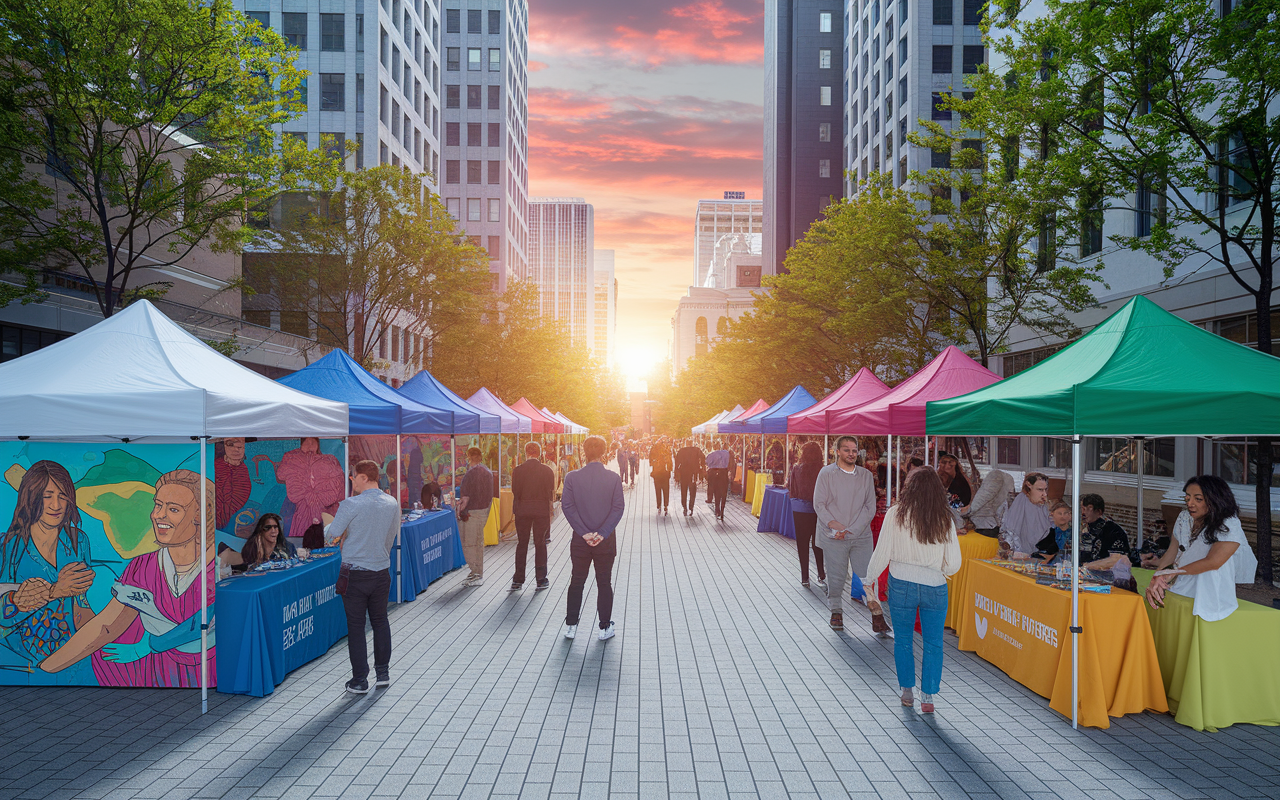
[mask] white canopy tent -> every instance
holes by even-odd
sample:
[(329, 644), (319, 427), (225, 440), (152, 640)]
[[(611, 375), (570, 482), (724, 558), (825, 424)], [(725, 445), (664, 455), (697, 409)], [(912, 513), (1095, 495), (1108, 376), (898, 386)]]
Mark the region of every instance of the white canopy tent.
[[(0, 439), (33, 439), (78, 442), (173, 443), (198, 441), (201, 485), (206, 481), (205, 446), (210, 438), (235, 437), (289, 438), (302, 437), (345, 438), (348, 432), (348, 405), (324, 400), (290, 389), (226, 358), (173, 322), (146, 300), (135, 303), (79, 334), (0, 366)], [(207, 711), (208, 663), (208, 571), (201, 571), (201, 678), (202, 712)], [(206, 492), (200, 492), (201, 554), (207, 551), (207, 521)]]

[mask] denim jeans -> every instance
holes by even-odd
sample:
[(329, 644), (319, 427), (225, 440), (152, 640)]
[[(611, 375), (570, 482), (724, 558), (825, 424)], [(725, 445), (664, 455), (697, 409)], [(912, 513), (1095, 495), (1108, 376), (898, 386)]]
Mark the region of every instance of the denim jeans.
[(943, 652), (943, 630), (948, 600), (948, 588), (946, 584), (939, 586), (928, 586), (895, 578), (890, 574), (888, 581), (888, 603), (891, 617), (898, 630), (894, 646), (895, 663), (899, 686), (903, 688), (915, 687), (915, 670), (913, 624), (918, 610), (923, 642), (923, 657), (920, 687), (924, 694), (935, 694), (939, 691), (942, 672)]

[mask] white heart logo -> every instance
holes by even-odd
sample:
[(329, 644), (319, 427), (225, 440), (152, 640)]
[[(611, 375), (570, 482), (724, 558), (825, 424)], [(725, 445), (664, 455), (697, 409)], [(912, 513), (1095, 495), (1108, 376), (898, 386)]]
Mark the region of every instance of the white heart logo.
[(975, 624), (977, 633), (980, 639), (984, 639), (988, 628), (988, 620), (975, 612)]

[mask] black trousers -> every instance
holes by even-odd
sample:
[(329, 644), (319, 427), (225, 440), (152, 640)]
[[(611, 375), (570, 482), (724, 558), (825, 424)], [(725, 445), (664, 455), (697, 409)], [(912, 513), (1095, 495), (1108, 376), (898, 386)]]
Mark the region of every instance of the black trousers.
[(579, 625), (583, 592), (590, 569), (594, 566), (597, 589), (597, 607), (600, 629), (607, 628), (611, 620), (614, 593), (611, 584), (611, 574), (616, 555), (616, 544), (617, 536), (616, 532), (594, 547), (586, 544), (582, 537), (574, 534), (570, 550), (572, 567), (571, 582), (567, 596), (566, 625)]
[(550, 518), (543, 516), (532, 516), (516, 515), (514, 519), (518, 540), (516, 550), (513, 583), (523, 584), (525, 581), (528, 549), (532, 535), (535, 555), (535, 578), (540, 582), (548, 579), (548, 550), (547, 539), (550, 528)]
[(686, 510), (692, 510), (696, 502), (698, 493), (697, 488), (696, 477), (692, 476), (682, 476), (679, 482), (680, 483), (682, 507)]
[(707, 479), (709, 491), (714, 504), (715, 514), (718, 517), (723, 515), (727, 498), (729, 483), (729, 476), (727, 467), (723, 469), (717, 468), (708, 470)]
[(348, 647), (353, 679), (357, 681), (365, 680), (369, 673), (365, 627), (366, 615), (373, 628), (375, 670), (386, 670), (389, 666), (392, 650), (391, 634), (388, 617), (388, 604), (391, 581), (389, 569), (376, 571), (352, 569), (349, 576), (348, 588), (343, 597), (348, 629)]
[(653, 476), (653, 480), (657, 502), (656, 505), (659, 510), (663, 509), (669, 505), (670, 490), (670, 474)]
[(802, 582), (809, 582), (809, 553), (811, 544), (817, 568), (819, 580), (825, 580), (824, 557), (823, 551), (817, 544), (816, 534), (817, 514), (798, 511), (792, 511)]

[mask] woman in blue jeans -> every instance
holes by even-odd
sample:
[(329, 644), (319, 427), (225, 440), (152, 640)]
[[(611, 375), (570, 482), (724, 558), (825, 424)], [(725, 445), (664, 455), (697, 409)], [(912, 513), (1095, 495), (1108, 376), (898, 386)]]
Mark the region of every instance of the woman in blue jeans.
[[(888, 602), (892, 618), (899, 621), (900, 634), (895, 640), (895, 662), (902, 704), (909, 707), (914, 705), (915, 669), (914, 644), (910, 622), (919, 613), (923, 644), (923, 660), (920, 684), (922, 713), (933, 713), (941, 681), (943, 628), (948, 599), (946, 578), (956, 573), (961, 565), (961, 555), (946, 492), (938, 475), (930, 466), (915, 468), (907, 477), (897, 503), (888, 510), (868, 570), (867, 581), (874, 581), (887, 567), (889, 571)], [(879, 613), (879, 603), (869, 597), (868, 605), (874, 613)]]

